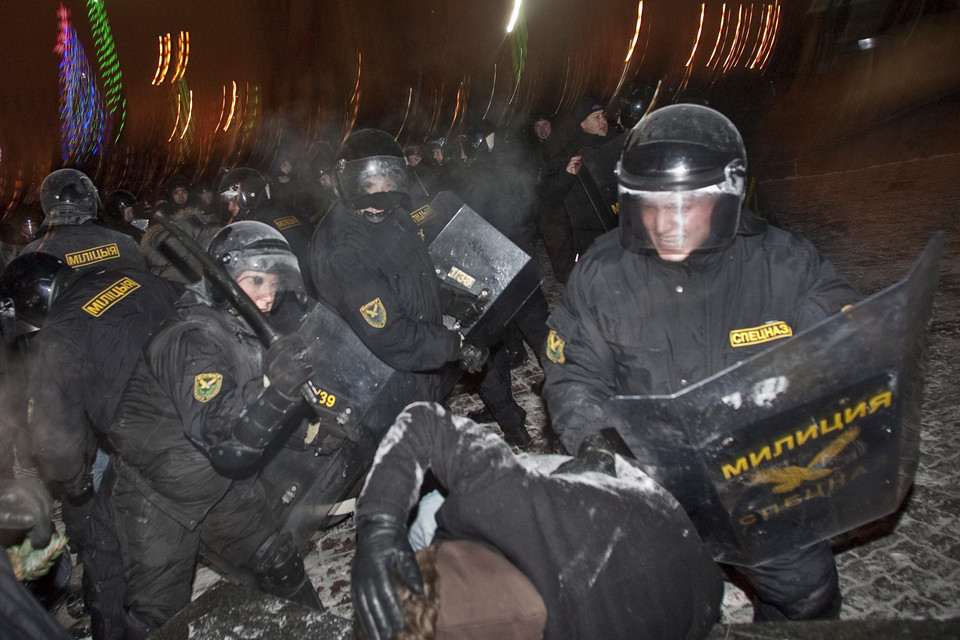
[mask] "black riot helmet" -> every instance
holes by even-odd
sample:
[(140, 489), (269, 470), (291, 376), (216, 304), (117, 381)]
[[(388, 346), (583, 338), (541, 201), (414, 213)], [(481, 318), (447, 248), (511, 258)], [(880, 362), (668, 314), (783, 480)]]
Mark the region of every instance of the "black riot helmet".
[(78, 170), (67, 168), (52, 172), (43, 180), (40, 190), (41, 206), (45, 215), (44, 224), (48, 226), (67, 225), (78, 225), (97, 218), (100, 203), (97, 190), (88, 176)]
[(55, 256), (40, 252), (31, 252), (19, 256), (10, 262), (0, 276), (0, 326), (7, 341), (12, 343), (17, 337), (36, 332), (42, 327), (55, 299), (71, 280), (74, 272), (67, 264)]
[(132, 218), (129, 220), (126, 219), (126, 209), (136, 209), (138, 201), (135, 195), (129, 191), (120, 189), (112, 192), (107, 196), (104, 208), (101, 212), (100, 217), (101, 222), (116, 225), (128, 224), (132, 222)]
[(619, 121), (622, 127), (627, 130), (633, 128), (639, 121), (651, 108), (656, 92), (653, 87), (645, 83), (638, 83), (633, 86), (633, 87), (628, 95), (621, 99), (619, 113)]
[(401, 147), (389, 133), (374, 129), (361, 129), (351, 134), (344, 143), (339, 154), (336, 169), (336, 180), (339, 196), (345, 204), (356, 211), (361, 212), (368, 221), (376, 223), (383, 220), (398, 207), (410, 208), (407, 164)]
[(35, 239), (44, 218), (43, 214), (35, 208), (20, 208), (7, 211), (0, 220), (0, 241), (15, 245), (27, 245)]
[[(248, 167), (240, 167), (227, 172), (221, 180), (218, 190), (223, 219), (227, 222), (243, 219), (269, 199), (269, 188), (265, 179), (258, 171)], [(238, 210), (232, 211), (230, 207), (231, 203), (235, 203)]]
[[(277, 276), (274, 293), (291, 292), (299, 296), (303, 293), (303, 283), (298, 262), (287, 241), (279, 231), (264, 223), (248, 220), (231, 223), (219, 230), (210, 241), (207, 251), (214, 260), (224, 266), (230, 277), (237, 281), (246, 272), (266, 273)], [(225, 297), (206, 272), (203, 277), (203, 283), (207, 294), (214, 303), (221, 305), (225, 303)]]
[(617, 170), (619, 186), (620, 222), (619, 229), (621, 244), (628, 250), (639, 253), (655, 250), (666, 261), (682, 261), (693, 251), (705, 251), (726, 247), (735, 237), (745, 190), (746, 154), (741, 136), (731, 121), (717, 111), (701, 105), (677, 104), (658, 109), (640, 120), (628, 134)]

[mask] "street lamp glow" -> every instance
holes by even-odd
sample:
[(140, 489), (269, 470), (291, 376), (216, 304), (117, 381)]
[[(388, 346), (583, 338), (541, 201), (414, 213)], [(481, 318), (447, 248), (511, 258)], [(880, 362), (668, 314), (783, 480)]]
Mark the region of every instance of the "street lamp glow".
[(506, 29), (506, 33), (511, 33), (515, 25), (518, 18), (522, 0), (515, 0), (514, 5), (513, 11), (508, 25)]

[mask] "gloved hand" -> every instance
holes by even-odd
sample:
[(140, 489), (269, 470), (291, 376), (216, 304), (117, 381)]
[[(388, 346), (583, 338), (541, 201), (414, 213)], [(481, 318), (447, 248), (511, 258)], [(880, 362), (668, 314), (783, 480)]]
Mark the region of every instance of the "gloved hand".
[(468, 327), (473, 325), (483, 313), (483, 305), (475, 296), (450, 289), (446, 287), (440, 287), (440, 299), (443, 314), (455, 318), (461, 327)]
[(293, 333), (281, 337), (269, 347), (265, 355), (266, 372), (272, 386), (283, 395), (288, 398), (298, 397), (300, 387), (310, 379), (314, 371), (312, 364), (308, 357), (306, 344), (298, 333)]
[(52, 509), (52, 498), (40, 481), (33, 478), (0, 481), (0, 528), (27, 531), (31, 545), (38, 549), (46, 547), (50, 540), (53, 530), (53, 526), (50, 516)]
[(460, 363), (460, 368), (470, 373), (478, 373), (484, 366), (489, 356), (489, 351), (485, 348), (464, 341), (457, 354), (456, 359)]
[(597, 434), (589, 437), (580, 444), (576, 456), (561, 464), (552, 474), (576, 474), (588, 472), (597, 472), (616, 477), (616, 471), (615, 450), (611, 443), (601, 435)]
[(423, 580), (412, 549), (407, 538), (404, 519), (394, 514), (380, 512), (358, 516), (356, 524), (357, 540), (351, 587), (353, 606), (362, 628), (371, 640), (385, 640), (393, 637), (405, 627), (405, 618), (391, 580), (391, 575), (396, 574), (402, 583), (413, 592), (423, 594)]

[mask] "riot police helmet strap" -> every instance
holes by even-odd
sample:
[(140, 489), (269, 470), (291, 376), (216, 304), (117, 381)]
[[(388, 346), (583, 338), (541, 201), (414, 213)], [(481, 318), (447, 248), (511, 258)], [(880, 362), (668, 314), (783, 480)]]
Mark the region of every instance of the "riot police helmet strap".
[(0, 322), (4, 336), (9, 342), (13, 342), (17, 337), (36, 332), (42, 327), (51, 308), (57, 297), (73, 278), (75, 274), (69, 266), (58, 257), (40, 252), (32, 252), (19, 255), (7, 266), (0, 277), (0, 309)]
[[(237, 279), (242, 273), (248, 271), (278, 275), (278, 291), (289, 291), (299, 294), (304, 289), (298, 261), (291, 250), (288, 242), (278, 230), (264, 223), (246, 220), (232, 223), (219, 230), (210, 241), (207, 251), (213, 259), (222, 265), (233, 279)], [(216, 302), (223, 302), (223, 297), (217, 287), (205, 273), (204, 285), (209, 296)]]
[(351, 134), (344, 143), (338, 156), (336, 168), (336, 184), (339, 195), (345, 204), (358, 211), (369, 207), (388, 211), (399, 206), (409, 206), (408, 169), (402, 148), (390, 134), (376, 129), (362, 129)]
[(679, 104), (662, 108), (641, 119), (628, 134), (617, 170), (619, 186), (621, 244), (630, 251), (639, 252), (654, 250), (666, 261), (683, 261), (692, 251), (720, 249), (728, 245), (736, 234), (745, 187), (746, 155), (741, 136), (731, 121), (715, 110), (701, 105)]
[(78, 225), (97, 217), (100, 206), (98, 191), (88, 176), (76, 169), (66, 168), (52, 172), (43, 180), (40, 190), (41, 206), (45, 215), (44, 223), (50, 226), (63, 225)]

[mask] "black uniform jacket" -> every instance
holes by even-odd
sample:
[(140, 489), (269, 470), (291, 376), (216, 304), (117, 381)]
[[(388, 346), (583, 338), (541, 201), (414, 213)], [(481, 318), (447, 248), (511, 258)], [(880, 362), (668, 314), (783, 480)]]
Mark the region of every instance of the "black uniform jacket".
[(135, 481), (141, 492), (156, 506), (188, 529), (194, 529), (207, 512), (227, 491), (232, 481), (214, 471), (206, 451), (230, 436), (244, 406), (264, 389), (262, 356), (264, 349), (246, 322), (229, 310), (212, 307), (204, 295), (202, 282), (190, 286), (178, 304), (178, 320), (167, 325), (147, 344), (143, 359), (136, 367), (117, 410), (108, 438), (119, 455), (118, 471)]
[(566, 456), (515, 456), (501, 438), (484, 431), (465, 418), (453, 416), (436, 403), (416, 403), (407, 407), (384, 437), (358, 503), (358, 516), (381, 509), (412, 508), (424, 473), (429, 468), (449, 493), (437, 516), (439, 538), (481, 542), (500, 552), (530, 579), (548, 608), (545, 638), (670, 639), (703, 637), (718, 617), (722, 586), (720, 574), (679, 504), (659, 485), (622, 459), (617, 459), (618, 478), (596, 473), (549, 475)]
[(80, 225), (64, 225), (48, 226), (44, 234), (25, 247), (23, 252), (41, 252), (55, 255), (75, 270), (82, 271), (118, 270), (129, 268), (147, 270), (147, 264), (138, 244), (128, 235), (102, 226), (92, 222), (87, 222)]
[(332, 305), (376, 356), (397, 370), (422, 372), (435, 370), (456, 357), (460, 344), (459, 334), (444, 327), (439, 296), (439, 283), (431, 258), (409, 215), (403, 210), (397, 210), (380, 223), (371, 223), (338, 202), (318, 225), (311, 242), (311, 262), (313, 281), (320, 297)]
[(613, 395), (670, 394), (727, 368), (828, 317), (860, 297), (811, 244), (744, 212), (739, 232), (731, 246), (719, 252), (695, 252), (682, 263), (665, 262), (654, 254), (636, 254), (621, 248), (617, 229), (602, 236), (574, 269), (559, 305), (550, 318), (545, 361), (546, 379), (544, 394), (554, 427), (569, 451), (576, 451), (581, 439), (605, 427), (599, 405)]
[(182, 286), (136, 269), (117, 271), (90, 272), (71, 283), (55, 300), (43, 326), (33, 342), (35, 349), (29, 356), (28, 416), (37, 461), (45, 478), (69, 484), (87, 475), (97, 444), (94, 431), (105, 435), (125, 386), (140, 356), (143, 344), (165, 319), (174, 316), (174, 305), (183, 291)]

